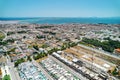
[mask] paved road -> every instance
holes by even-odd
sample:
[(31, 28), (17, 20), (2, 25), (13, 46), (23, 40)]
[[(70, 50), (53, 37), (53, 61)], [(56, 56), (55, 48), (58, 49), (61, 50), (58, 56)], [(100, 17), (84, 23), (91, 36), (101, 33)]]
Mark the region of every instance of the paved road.
[(37, 66), (45, 75), (49, 80), (54, 80), (42, 67), (41, 65), (34, 60), (32, 60), (33, 64)]
[(4, 37), (3, 41), (6, 40), (7, 36), (7, 33), (1, 30), (0, 30), (3, 34), (4, 32), (5, 38)]
[(12, 80), (21, 80), (17, 70), (14, 68), (14, 65), (11, 61), (9, 56), (7, 56), (7, 66), (9, 67), (9, 71), (11, 79)]
[[(12, 80), (21, 80), (17, 70), (14, 68), (14, 63), (12, 63), (10, 58), (7, 54), (6, 59), (7, 60), (6, 65), (8, 66), (11, 79)], [(6, 50), (6, 47), (3, 48)]]
[(17, 43), (16, 42), (16, 47), (18, 47), (18, 48), (23, 55), (23, 51)]
[(17, 71), (18, 70), (15, 71), (14, 67), (10, 66), (9, 65), (10, 77), (11, 75), (11, 80), (21, 80)]
[(80, 79), (83, 80), (88, 80), (88, 79), (84, 77), (80, 74), (75, 71), (63, 63), (58, 60), (52, 56), (50, 55), (49, 57), (53, 60), (55, 61), (63, 67), (68, 71), (69, 71), (74, 75)]
[(33, 55), (31, 58), (32, 58), (32, 63), (38, 67), (45, 75), (49, 80), (54, 80), (42, 67), (42, 66), (33, 59)]

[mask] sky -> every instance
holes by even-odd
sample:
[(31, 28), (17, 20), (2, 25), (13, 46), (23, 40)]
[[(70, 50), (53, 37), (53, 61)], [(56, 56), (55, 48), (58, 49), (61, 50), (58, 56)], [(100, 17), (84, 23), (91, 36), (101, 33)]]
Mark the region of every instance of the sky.
[(0, 0), (0, 17), (120, 17), (120, 0)]

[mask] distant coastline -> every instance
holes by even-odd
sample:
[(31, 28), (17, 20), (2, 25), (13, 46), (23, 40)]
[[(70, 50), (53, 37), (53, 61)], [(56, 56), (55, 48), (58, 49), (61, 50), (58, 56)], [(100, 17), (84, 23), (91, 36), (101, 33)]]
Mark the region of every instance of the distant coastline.
[(86, 18), (82, 17), (78, 18), (80, 17), (39, 17), (27, 18), (23, 17), (25, 18), (0, 18), (0, 24), (3, 23), (30, 23), (34, 24), (32, 23), (39, 24), (64, 24), (75, 23), (90, 24), (95, 24), (99, 23), (108, 24), (120, 24), (120, 17), (114, 17), (108, 18), (104, 18), (90, 17)]
[(0, 21), (0, 24), (15, 24), (19, 23), (19, 21)]

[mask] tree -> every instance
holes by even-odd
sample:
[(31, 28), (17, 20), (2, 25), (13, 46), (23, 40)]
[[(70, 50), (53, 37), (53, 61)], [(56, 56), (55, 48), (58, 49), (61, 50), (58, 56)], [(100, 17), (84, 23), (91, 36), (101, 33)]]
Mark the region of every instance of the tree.
[(41, 39), (46, 37), (43, 35), (37, 35), (36, 38)]
[(7, 41), (0, 41), (0, 46), (3, 45), (3, 46), (7, 45)]
[(32, 61), (31, 57), (29, 56), (28, 55), (27, 60)]
[(25, 62), (24, 58), (20, 58), (22, 59), (18, 59), (14, 64), (15, 68), (16, 67), (23, 62)]
[(115, 50), (113, 49), (120, 48), (120, 42), (118, 41), (111, 40), (110, 38), (106, 38), (107, 41), (100, 42), (99, 40), (93, 39), (84, 38), (83, 37), (82, 42), (93, 45), (97, 47), (100, 47), (104, 50), (109, 52), (113, 52)]
[(33, 48), (37, 50), (39, 50), (38, 46), (37, 45), (33, 45)]
[(13, 39), (9, 39), (5, 41), (9, 43), (14, 43), (15, 40)]
[(115, 68), (113, 72), (112, 71), (112, 75), (114, 75), (114, 76), (119, 74), (119, 73), (116, 68)]
[(63, 45), (61, 48), (61, 50), (65, 50), (67, 48)]
[(25, 37), (27, 36), (23, 36), (23, 39), (27, 38)]
[(48, 46), (47, 44), (44, 44), (40, 47), (45, 48), (49, 47)]

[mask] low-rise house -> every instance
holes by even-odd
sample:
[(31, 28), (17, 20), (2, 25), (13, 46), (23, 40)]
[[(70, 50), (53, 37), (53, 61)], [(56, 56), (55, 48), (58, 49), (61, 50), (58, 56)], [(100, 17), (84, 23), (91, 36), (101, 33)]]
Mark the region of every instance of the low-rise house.
[(118, 48), (114, 50), (114, 53), (118, 55), (120, 55), (120, 48)]

